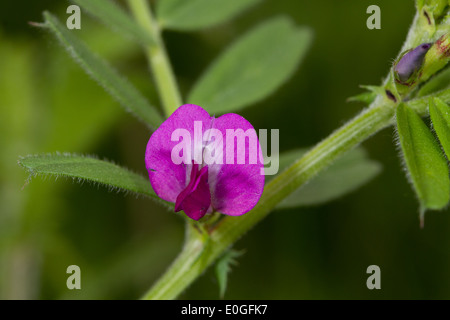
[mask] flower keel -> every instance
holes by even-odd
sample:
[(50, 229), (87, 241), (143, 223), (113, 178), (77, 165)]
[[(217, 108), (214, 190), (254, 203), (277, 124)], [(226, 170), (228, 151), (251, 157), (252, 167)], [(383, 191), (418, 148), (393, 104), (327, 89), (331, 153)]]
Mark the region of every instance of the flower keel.
[(175, 207), (175, 212), (178, 212), (182, 210), (191, 218), (195, 220), (201, 219), (206, 213), (211, 204), (211, 194), (209, 189), (208, 176), (208, 166), (204, 166), (200, 171), (198, 170), (199, 164), (193, 164), (191, 174), (189, 185), (177, 196)]

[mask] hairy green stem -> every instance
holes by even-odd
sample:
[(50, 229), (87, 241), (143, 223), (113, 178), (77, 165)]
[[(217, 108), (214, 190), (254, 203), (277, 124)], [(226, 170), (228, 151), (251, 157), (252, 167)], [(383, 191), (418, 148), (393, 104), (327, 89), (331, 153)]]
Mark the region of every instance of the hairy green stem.
[(174, 299), (191, 283), (204, 272), (206, 268), (237, 240), (257, 223), (270, 213), (281, 200), (306, 183), (320, 171), (326, 168), (336, 159), (380, 130), (392, 124), (396, 106), (386, 101), (385, 97), (378, 97), (371, 106), (319, 144), (311, 150), (302, 158), (276, 177), (265, 186), (264, 192), (256, 207), (245, 215), (238, 217), (226, 217), (220, 221), (218, 225), (211, 229), (208, 241), (202, 240), (198, 232), (192, 227), (188, 227), (188, 234), (184, 248), (172, 265), (154, 286), (145, 294), (144, 299)]
[(127, 0), (129, 7), (133, 14), (136, 20), (143, 28), (149, 32), (154, 40), (154, 44), (148, 45), (145, 48), (146, 55), (151, 67), (153, 73), (157, 88), (166, 116), (171, 115), (182, 103), (181, 97), (164, 44), (161, 37), (161, 32), (158, 25), (155, 21), (149, 5), (146, 0)]

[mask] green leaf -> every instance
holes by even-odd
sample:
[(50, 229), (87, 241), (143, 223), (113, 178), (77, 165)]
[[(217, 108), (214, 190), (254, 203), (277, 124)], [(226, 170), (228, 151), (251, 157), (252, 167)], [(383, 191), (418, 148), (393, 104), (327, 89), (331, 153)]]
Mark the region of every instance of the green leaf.
[(433, 127), (448, 158), (450, 158), (450, 107), (439, 98), (435, 98), (430, 101), (429, 111)]
[(432, 78), (421, 87), (417, 94), (417, 98), (418, 97), (426, 96), (435, 92), (437, 92), (447, 88), (450, 86), (450, 68), (446, 68), (446, 69), (439, 73), (435, 76)]
[(408, 174), (421, 205), (421, 219), (422, 223), (425, 209), (441, 209), (445, 207), (449, 201), (450, 195), (450, 183), (447, 162), (442, 152), (438, 143), (429, 129), (415, 111), (409, 108), (403, 103), (397, 107), (397, 125), (401, 148)]
[(372, 103), (379, 94), (384, 95), (384, 89), (383, 87), (375, 86), (363, 86), (365, 85), (359, 87), (369, 90), (367, 91), (362, 93), (348, 98), (347, 101), (350, 102), (361, 102), (368, 105)]
[(89, 75), (93, 78), (123, 106), (127, 110), (146, 123), (153, 129), (157, 128), (162, 122), (162, 118), (156, 109), (148, 103), (146, 99), (132, 84), (122, 77), (103, 60), (91, 52), (78, 38), (74, 36), (74, 33), (61, 24), (58, 19), (48, 12), (44, 12), (45, 23), (42, 26), (49, 29), (62, 45)]
[(245, 10), (261, 1), (262, 0), (174, 0), (159, 0), (156, 13), (159, 24), (162, 28), (183, 31), (188, 31), (200, 29), (224, 22), (232, 18)]
[[(298, 189), (281, 202), (277, 207), (278, 209), (315, 205), (331, 201), (351, 192), (370, 181), (381, 172), (381, 166), (378, 162), (368, 159), (365, 149), (357, 148), (349, 152), (330, 166), (327, 170), (322, 172), (303, 187)], [(286, 168), (299, 159), (306, 153), (307, 149), (300, 149), (284, 153), (280, 155), (280, 171)]]
[(199, 104), (211, 113), (225, 113), (242, 108), (263, 99), (272, 93), (292, 75), (309, 47), (312, 39), (312, 33), (308, 28), (298, 27), (289, 19), (285, 17), (278, 17), (265, 22), (251, 30), (235, 42), (219, 57), (214, 62), (195, 85), (188, 98), (189, 103)]
[(377, 95), (376, 93), (368, 91), (369, 92), (364, 92), (360, 94), (350, 97), (346, 100), (349, 102), (361, 102), (368, 105), (374, 101)]
[(227, 284), (228, 275), (231, 270), (231, 266), (237, 265), (236, 257), (237, 258), (243, 254), (243, 251), (238, 251), (230, 249), (220, 258), (216, 264), (215, 270), (218, 281), (220, 293), (221, 298), (223, 298), (226, 290)]
[(31, 176), (42, 175), (52, 175), (57, 176), (70, 177), (81, 181), (85, 180), (103, 185), (111, 189), (117, 189), (121, 191), (134, 193), (152, 198), (159, 199), (155, 193), (148, 179), (110, 162), (90, 157), (71, 154), (42, 154), (27, 156), (19, 159), (18, 163), (29, 172)]
[(113, 30), (121, 33), (127, 37), (145, 45), (153, 44), (154, 40), (150, 34), (144, 30), (125, 12), (112, 0), (71, 0), (75, 3), (80, 6), (90, 14), (98, 19)]
[(440, 98), (443, 102), (448, 103), (450, 103), (450, 88), (448, 88), (443, 90), (436, 92), (431, 95), (426, 96), (413, 99), (406, 102), (405, 103), (408, 107), (414, 110), (421, 116), (427, 116), (429, 113), (429, 105), (432, 98)]

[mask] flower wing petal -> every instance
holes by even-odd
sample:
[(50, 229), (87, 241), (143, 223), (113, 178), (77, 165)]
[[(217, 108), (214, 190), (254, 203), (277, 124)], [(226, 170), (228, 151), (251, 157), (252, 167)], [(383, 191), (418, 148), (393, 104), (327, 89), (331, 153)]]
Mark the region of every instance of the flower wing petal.
[[(262, 162), (262, 152), (260, 144), (253, 126), (244, 118), (238, 114), (228, 113), (214, 120), (214, 127), (222, 132), (223, 138), (223, 144), (224, 164), (215, 164), (209, 165), (209, 180), (212, 199), (211, 198), (213, 208), (219, 212), (229, 215), (236, 216), (244, 214), (253, 208), (259, 200), (263, 191), (265, 178), (262, 172), (264, 166)], [(244, 164), (238, 164), (239, 157), (243, 157), (245, 160)], [(246, 132), (250, 136), (254, 135), (252, 140), (245, 137)], [(235, 133), (237, 137), (233, 137)]]

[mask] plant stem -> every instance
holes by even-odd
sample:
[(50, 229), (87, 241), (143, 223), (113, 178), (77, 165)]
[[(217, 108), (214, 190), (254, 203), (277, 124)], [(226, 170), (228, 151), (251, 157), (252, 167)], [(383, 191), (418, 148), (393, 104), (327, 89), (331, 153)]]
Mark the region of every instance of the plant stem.
[(161, 31), (158, 25), (154, 19), (149, 5), (146, 0), (127, 0), (128, 5), (136, 20), (143, 28), (149, 32), (154, 40), (154, 43), (146, 46), (145, 50), (147, 58), (151, 67), (158, 91), (166, 116), (170, 116), (182, 103), (182, 101), (172, 68), (161, 37)]
[(172, 265), (154, 286), (149, 290), (143, 299), (174, 299), (191, 283), (204, 272), (206, 268), (237, 240), (257, 223), (270, 213), (280, 201), (307, 182), (319, 172), (327, 167), (336, 159), (365, 140), (378, 131), (392, 124), (395, 111), (395, 105), (389, 102), (383, 97), (379, 96), (372, 105), (312, 149), (302, 158), (276, 177), (265, 186), (264, 192), (259, 202), (250, 212), (238, 217), (224, 217), (210, 233), (210, 239), (206, 242), (201, 240), (199, 236), (194, 236), (195, 230), (191, 227), (183, 250)]

